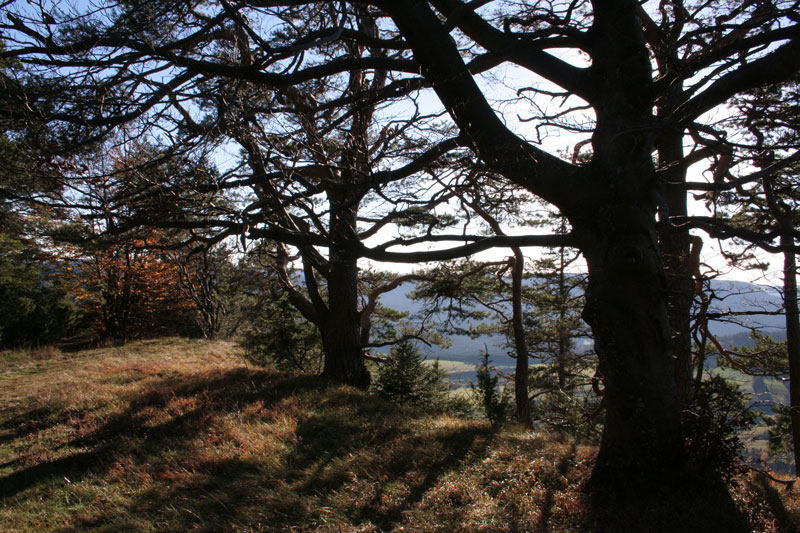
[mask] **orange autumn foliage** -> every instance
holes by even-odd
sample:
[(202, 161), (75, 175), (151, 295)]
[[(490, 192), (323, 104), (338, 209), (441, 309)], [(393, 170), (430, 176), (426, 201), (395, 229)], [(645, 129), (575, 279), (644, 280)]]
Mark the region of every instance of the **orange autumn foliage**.
[(123, 344), (130, 339), (152, 337), (163, 335), (191, 333), (195, 327), (193, 302), (185, 296), (180, 287), (180, 268), (153, 249), (164, 239), (152, 231), (149, 235), (98, 249), (89, 253), (83, 253), (80, 261), (75, 261), (73, 269), (74, 293), (83, 311), (96, 318), (98, 337), (109, 338), (116, 344)]

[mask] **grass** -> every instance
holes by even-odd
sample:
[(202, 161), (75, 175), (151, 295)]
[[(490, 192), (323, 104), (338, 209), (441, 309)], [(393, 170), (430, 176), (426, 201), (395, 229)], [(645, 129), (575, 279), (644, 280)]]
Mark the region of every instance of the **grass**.
[[(316, 378), (248, 367), (231, 343), (168, 339), (68, 354), (52, 353), (45, 357), (0, 353), (0, 527), (2, 531), (530, 531), (617, 531), (614, 520), (593, 510), (581, 491), (597, 450), (566, 436), (509, 428), (495, 433), (486, 423), (398, 407), (350, 388), (330, 386)], [(738, 510), (758, 531), (792, 531), (800, 524), (800, 498), (762, 477), (743, 476), (731, 494)]]
[(424, 363), (431, 365), (437, 360), (440, 368), (440, 369), (448, 373), (467, 372), (475, 372), (475, 365), (453, 360), (441, 360), (427, 359)]

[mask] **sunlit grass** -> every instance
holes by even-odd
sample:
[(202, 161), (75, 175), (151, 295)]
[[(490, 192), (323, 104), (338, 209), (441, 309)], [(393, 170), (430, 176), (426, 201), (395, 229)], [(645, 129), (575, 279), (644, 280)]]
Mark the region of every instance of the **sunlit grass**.
[[(246, 366), (234, 344), (170, 339), (40, 358), (20, 356), (5, 357), (0, 382), (0, 531), (587, 531), (598, 530), (581, 487), (592, 467), (595, 450), (566, 436), (509, 428), (495, 433), (486, 423), (396, 406), (349, 387), (331, 386), (317, 378)], [(733, 495), (759, 531), (781, 531), (797, 522), (798, 498), (755, 476), (743, 479)]]

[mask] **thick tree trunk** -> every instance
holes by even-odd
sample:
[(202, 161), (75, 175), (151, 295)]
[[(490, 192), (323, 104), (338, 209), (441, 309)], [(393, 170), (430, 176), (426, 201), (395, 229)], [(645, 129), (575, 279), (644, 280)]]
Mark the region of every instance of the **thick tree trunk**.
[[(672, 354), (675, 368), (676, 390), (679, 401), (683, 407), (690, 401), (692, 394), (692, 341), (690, 332), (691, 314), (695, 290), (695, 284), (693, 280), (693, 266), (690, 260), (690, 242), (688, 230), (677, 230), (665, 224), (661, 224), (659, 239), (666, 280), (667, 307), (671, 332)], [(686, 173), (684, 167), (677, 163), (683, 160), (682, 136), (678, 133), (673, 135), (665, 134), (658, 143), (659, 164), (662, 169), (662, 179), (667, 182), (677, 184), (685, 182)], [(662, 206), (667, 208), (670, 216), (687, 216), (686, 192), (678, 187), (670, 187), (663, 192)], [(668, 213), (662, 211), (660, 215), (663, 222)]]
[(528, 352), (524, 329), (522, 307), (522, 285), (524, 269), (524, 257), (519, 247), (513, 247), (514, 261), (512, 271), (512, 320), (513, 332), (516, 354), (515, 381), (515, 401), (518, 421), (522, 426), (530, 428), (532, 425), (528, 392), (529, 370)]
[[(787, 347), (790, 375), (790, 415), (796, 471), (800, 463), (800, 312), (798, 305), (797, 272), (796, 256), (794, 252), (785, 249), (784, 254), (784, 300), (787, 336)], [(789, 237), (781, 236), (781, 246), (792, 246), (794, 240)]]
[(595, 2), (593, 69), (599, 87), (594, 107), (598, 118), (592, 140), (594, 152), (586, 184), (599, 184), (596, 196), (579, 209), (570, 209), (567, 213), (588, 266), (589, 276), (584, 317), (592, 329), (605, 392), (606, 422), (597, 461), (589, 484), (595, 490), (653, 493), (656, 487), (674, 486), (669, 481), (686, 473), (679, 401), (677, 395), (663, 266), (657, 241), (655, 188), (656, 182), (652, 156), (656, 136), (640, 133), (653, 124), (652, 67), (636, 12), (636, 2)]
[(320, 328), (324, 358), (323, 375), (333, 380), (364, 388), (369, 385), (370, 377), (365, 365), (360, 336), (360, 320), (357, 303), (357, 268), (355, 260), (332, 260), (330, 264), (330, 274), (328, 278), (328, 311)]
[(646, 207), (630, 205), (609, 205), (593, 217), (597, 223), (589, 232), (579, 225), (573, 224), (580, 237), (589, 269), (589, 280), (584, 317), (592, 328), (605, 390), (606, 422), (596, 466), (589, 485), (595, 489), (650, 490), (685, 470), (680, 425), (680, 411), (676, 396), (663, 275), (655, 235), (655, 225)]
[(361, 319), (358, 307), (358, 272), (357, 259), (348, 253), (349, 243), (356, 239), (356, 220), (358, 203), (360, 199), (353, 191), (329, 191), (331, 215), (329, 230), (334, 244), (329, 251), (328, 271), (326, 276), (328, 297), (327, 309), (318, 325), (321, 334), (324, 356), (324, 364), (323, 375), (333, 380), (364, 388), (369, 387), (370, 375), (366, 368), (361, 338)]

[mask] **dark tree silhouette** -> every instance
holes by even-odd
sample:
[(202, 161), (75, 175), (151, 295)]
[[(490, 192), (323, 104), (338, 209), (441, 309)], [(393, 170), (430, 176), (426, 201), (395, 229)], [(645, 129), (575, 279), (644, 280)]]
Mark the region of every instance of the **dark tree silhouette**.
[[(257, 198), (227, 210), (186, 217), (186, 227), (211, 227), (250, 238), (272, 238), (294, 246), (328, 248), (331, 280), (354, 268), (354, 258), (413, 261), (451, 258), (497, 245), (573, 243), (584, 255), (590, 272), (583, 316), (592, 328), (604, 383), (607, 418), (592, 485), (638, 493), (686, 478), (680, 411), (690, 393), (689, 311), (692, 287), (688, 229), (699, 228), (716, 237), (742, 237), (769, 248), (780, 235), (797, 236), (797, 230), (784, 228), (764, 233), (732, 225), (717, 217), (689, 217), (687, 190), (729, 190), (759, 180), (765, 171), (735, 177), (730, 171), (713, 114), (741, 92), (787, 79), (800, 68), (800, 31), (797, 2), (764, 0), (717, 3), (670, 0), (642, 3), (635, 0), (539, 1), (380, 0), (371, 2), (227, 1), (196, 3), (173, 0), (168, 2), (125, 1), (84, 13), (11, 7), (0, 27), (8, 44), (2, 55), (21, 65), (3, 76), (20, 78), (25, 88), (11, 90), (17, 102), (7, 113), (47, 124), (40, 147), (78, 150), (122, 125), (170, 142), (174, 154), (211, 148), (234, 138), (245, 151), (245, 161), (211, 185), (213, 191), (252, 186)], [(469, 147), (483, 166), (550, 203), (567, 217), (573, 230), (569, 236), (496, 237), (461, 236), (467, 244), (449, 249), (401, 254), (340, 237), (355, 231), (355, 202), (362, 187), (376, 187), (423, 170), (457, 144)], [(431, 122), (425, 129), (425, 146), (390, 168), (363, 172), (365, 148), (357, 138), (364, 109), (382, 118), (398, 112), (406, 120), (429, 102), (420, 94), (429, 94), (433, 93), (458, 132)], [(248, 138), (270, 139), (269, 147), (282, 147), (273, 130), (258, 127), (281, 120), (286, 107), (310, 109), (344, 136), (345, 169), (336, 161), (297, 160), (279, 150), (250, 150)], [(531, 103), (532, 115), (521, 116), (544, 130), (558, 126), (584, 134), (575, 148), (592, 147), (580, 166), (561, 159), (524, 135), (490, 98), (493, 83), (478, 83), (479, 75), (502, 64), (514, 94)], [(715, 179), (697, 183), (686, 179), (689, 164), (705, 159), (715, 161)], [(316, 234), (305, 206), (330, 212), (329, 227)], [(288, 193), (279, 205), (258, 198), (260, 191), (277, 186)], [(361, 367), (346, 364), (336, 376), (358, 382)], [(323, 188), (333, 201), (324, 209), (310, 201)], [(427, 232), (426, 239), (447, 242), (455, 237)], [(322, 167), (321, 181), (308, 181), (313, 166)], [(359, 71), (386, 82), (365, 85)], [(560, 96), (552, 111), (540, 102)], [(320, 91), (338, 81), (341, 91)], [(419, 242), (416, 238), (391, 242), (398, 245)], [(694, 145), (687, 155), (683, 147), (687, 140)], [(354, 173), (356, 181), (339, 177)]]

